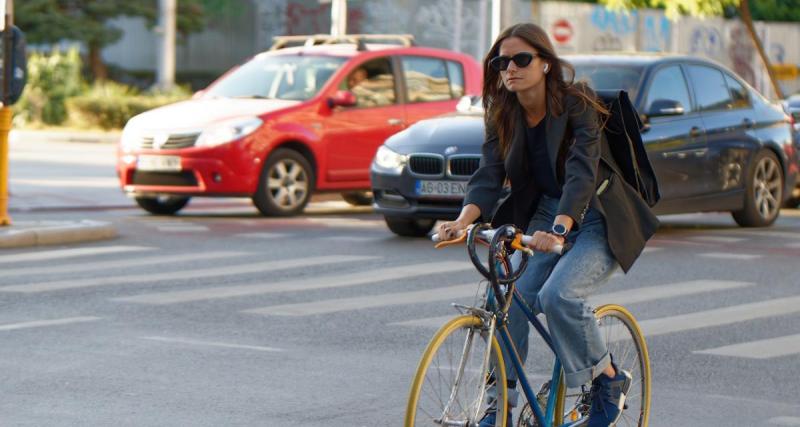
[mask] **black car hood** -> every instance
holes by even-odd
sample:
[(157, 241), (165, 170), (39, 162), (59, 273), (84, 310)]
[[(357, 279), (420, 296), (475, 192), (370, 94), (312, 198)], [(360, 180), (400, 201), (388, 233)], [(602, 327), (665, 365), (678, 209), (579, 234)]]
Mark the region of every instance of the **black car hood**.
[(466, 115), (453, 115), (424, 120), (416, 123), (407, 129), (394, 135), (387, 140), (384, 145), (401, 154), (408, 154), (418, 152), (425, 152), (442, 153), (448, 147), (457, 146), (457, 152), (452, 152), (447, 154), (457, 154), (480, 153), (480, 148), (484, 140), (484, 123), (482, 115), (470, 114)]

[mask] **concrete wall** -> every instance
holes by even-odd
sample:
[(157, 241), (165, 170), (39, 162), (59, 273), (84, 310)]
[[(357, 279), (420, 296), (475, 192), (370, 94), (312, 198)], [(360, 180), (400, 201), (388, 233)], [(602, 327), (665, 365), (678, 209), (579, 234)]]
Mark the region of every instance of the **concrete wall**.
[[(642, 10), (625, 13), (612, 12), (599, 5), (550, 1), (536, 3), (526, 0), (504, 0), (503, 26), (518, 22), (537, 22), (548, 31), (559, 53), (580, 53), (624, 50), (677, 53), (707, 57), (726, 65), (767, 96), (773, 96), (765, 71), (743, 25), (737, 21), (727, 21), (721, 18), (698, 19), (685, 17), (670, 22), (659, 10)], [(257, 52), (267, 49), (274, 35), (330, 33), (330, 3), (318, 0), (232, 0), (227, 3), (225, 16), (214, 19), (210, 28), (202, 33), (189, 36), (177, 49), (177, 71), (222, 72)], [(414, 35), (419, 44), (461, 51), (481, 60), (490, 45), (491, 19), (490, 0), (348, 0), (348, 33), (409, 33)], [(158, 40), (154, 30), (148, 30), (141, 19), (120, 19), (115, 23), (125, 30), (124, 39), (103, 51), (106, 61), (127, 69), (155, 70)], [(800, 90), (796, 66), (800, 61), (800, 24), (776, 23), (755, 23), (773, 63), (784, 64), (781, 83), (787, 95)]]

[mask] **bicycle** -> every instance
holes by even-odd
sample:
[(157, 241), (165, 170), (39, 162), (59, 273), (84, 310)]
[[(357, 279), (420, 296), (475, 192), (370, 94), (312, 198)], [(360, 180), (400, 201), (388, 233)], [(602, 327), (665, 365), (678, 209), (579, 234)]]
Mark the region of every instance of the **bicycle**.
[[(515, 282), (521, 275), (534, 252), (526, 246), (532, 239), (510, 224), (494, 229), (488, 224), (473, 225), (457, 239), (437, 243), (437, 248), (466, 241), (470, 259), (478, 271), (489, 280), (486, 286), (482, 280), (477, 304), (473, 306), (453, 304), (462, 314), (445, 323), (431, 339), (419, 363), (410, 391), (404, 423), (406, 427), (425, 425), (461, 427), (475, 427), (488, 406), (487, 391), (494, 383), (506, 384), (505, 360), (500, 346), (501, 342), (511, 357), (510, 362), (517, 375), (525, 402), (517, 419), (517, 427), (578, 426), (587, 420), (591, 401), (589, 383), (573, 390), (565, 387), (561, 365), (556, 356), (549, 379), (534, 394), (531, 382), (520, 361), (515, 345), (510, 339), (505, 320), (512, 301), (519, 304), (551, 354), (555, 355), (548, 331), (515, 290)], [(595, 309), (595, 315), (615, 364), (633, 375), (633, 383), (625, 402), (625, 409), (617, 425), (647, 426), (649, 416), (651, 380), (649, 357), (644, 337), (633, 315), (622, 306), (610, 304)], [(507, 422), (508, 395), (506, 387), (497, 387), (497, 426), (505, 427)], [(512, 249), (525, 252), (519, 267), (513, 272), (510, 260)], [(483, 265), (476, 250), (476, 241), (488, 246), (488, 264)], [(564, 248), (557, 247), (554, 251), (562, 254)]]

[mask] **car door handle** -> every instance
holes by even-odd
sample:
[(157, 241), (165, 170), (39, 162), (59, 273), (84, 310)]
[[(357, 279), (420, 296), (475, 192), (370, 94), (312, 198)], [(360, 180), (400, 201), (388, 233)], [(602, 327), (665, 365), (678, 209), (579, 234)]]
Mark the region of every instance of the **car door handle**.
[(398, 126), (403, 124), (403, 120), (401, 119), (395, 118), (391, 118), (387, 120), (387, 123), (391, 126)]
[(689, 134), (692, 137), (697, 137), (701, 136), (702, 133), (700, 128), (696, 126), (695, 126), (691, 128)]
[(754, 122), (750, 119), (748, 118), (744, 118), (746, 119), (743, 119), (742, 123), (745, 128), (750, 129), (754, 127)]

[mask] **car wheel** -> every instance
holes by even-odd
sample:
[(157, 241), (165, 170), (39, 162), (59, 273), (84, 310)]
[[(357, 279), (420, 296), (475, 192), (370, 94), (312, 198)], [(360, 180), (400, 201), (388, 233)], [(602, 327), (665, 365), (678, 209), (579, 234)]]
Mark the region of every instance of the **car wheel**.
[(341, 194), (342, 198), (351, 205), (356, 206), (367, 206), (372, 204), (373, 199), (372, 192), (366, 191), (355, 191), (353, 192), (345, 192)]
[(188, 204), (190, 197), (176, 196), (165, 196), (147, 197), (134, 197), (134, 199), (140, 207), (150, 213), (157, 215), (172, 215), (178, 212)]
[(400, 236), (409, 237), (422, 237), (427, 235), (433, 227), (436, 221), (431, 219), (412, 219), (392, 217), (386, 216), (385, 220), (389, 229), (394, 233)]
[(307, 159), (296, 151), (288, 149), (277, 149), (272, 154), (263, 167), (258, 187), (252, 199), (254, 204), (263, 215), (270, 216), (290, 216), (298, 214), (303, 211), (310, 198), (313, 186), (313, 171)]
[(761, 227), (770, 225), (777, 219), (781, 205), (783, 184), (783, 177), (782, 168), (777, 158), (772, 152), (764, 150), (757, 154), (751, 166), (747, 176), (744, 208), (739, 211), (732, 212), (733, 218), (741, 227)]

